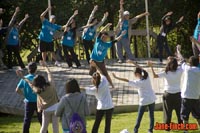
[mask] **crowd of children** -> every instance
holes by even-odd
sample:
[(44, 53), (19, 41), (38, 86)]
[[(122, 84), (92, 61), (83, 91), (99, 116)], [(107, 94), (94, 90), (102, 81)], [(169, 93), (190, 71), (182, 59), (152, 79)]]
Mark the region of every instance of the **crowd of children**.
[[(123, 8), (124, 1), (120, 0), (119, 21), (116, 30), (116, 37), (113, 41), (109, 41), (109, 34), (104, 30), (112, 25), (110, 22), (97, 33), (97, 28), (103, 25), (108, 16), (107, 11), (100, 22), (93, 16), (98, 9), (98, 5), (94, 6), (86, 25), (80, 28), (83, 29), (82, 36), (84, 46), (87, 60), (90, 66), (89, 75), (91, 75), (93, 87), (81, 88), (76, 79), (68, 79), (65, 86), (66, 93), (61, 99), (57, 96), (56, 87), (53, 78), (46, 62), (47, 53), (50, 52), (55, 61), (55, 65), (60, 66), (54, 51), (53, 37), (56, 31), (63, 30), (64, 32), (61, 38), (61, 43), (63, 48), (63, 52), (67, 63), (71, 69), (73, 61), (78, 69), (81, 65), (73, 49), (76, 41), (76, 34), (77, 28), (74, 18), (79, 14), (77, 9), (66, 24), (62, 26), (55, 24), (55, 16), (51, 15), (49, 21), (45, 17), (46, 13), (52, 9), (49, 6), (40, 16), (42, 27), (39, 36), (39, 50), (42, 54), (42, 59), (41, 64), (46, 70), (48, 77), (48, 81), (41, 75), (36, 75), (37, 68), (37, 64), (32, 62), (28, 64), (28, 73), (25, 77), (20, 70), (15, 71), (21, 79), (16, 88), (16, 92), (24, 96), (25, 109), (24, 118), (23, 133), (29, 133), (31, 118), (36, 110), (38, 118), (41, 125), (40, 133), (46, 133), (51, 120), (54, 133), (59, 133), (58, 122), (58, 117), (61, 118), (63, 133), (86, 133), (86, 117), (89, 113), (89, 109), (86, 96), (80, 91), (83, 90), (86, 94), (95, 96), (97, 100), (96, 115), (94, 124), (91, 133), (97, 133), (102, 119), (105, 113), (105, 133), (111, 133), (111, 123), (114, 107), (111, 96), (109, 84), (114, 88), (110, 75), (108, 74), (104, 60), (107, 54), (107, 50), (116, 43), (118, 62), (122, 63), (124, 59), (122, 54), (123, 48), (128, 56), (127, 62), (136, 66), (134, 73), (136, 80), (132, 80), (120, 77), (113, 73), (114, 78), (128, 83), (128, 85), (138, 89), (139, 99), (138, 116), (133, 131), (134, 133), (138, 133), (141, 121), (146, 108), (148, 108), (150, 121), (148, 133), (153, 133), (155, 119), (154, 115), (156, 96), (153, 88), (151, 84), (149, 73), (143, 68), (136, 63), (130, 49), (130, 30), (132, 25), (140, 18), (150, 14), (147, 12), (143, 13), (129, 20), (130, 13)], [(200, 103), (199, 99), (200, 95), (200, 41), (200, 11), (198, 14), (198, 23), (195, 30), (194, 35), (191, 39), (193, 50), (195, 56), (190, 56), (188, 64), (183, 60), (183, 56), (179, 53), (181, 48), (177, 47), (177, 53), (182, 59), (179, 67), (177, 58), (170, 56), (168, 57), (167, 64), (164, 71), (159, 73), (155, 73), (152, 62), (148, 61), (147, 65), (151, 68), (154, 78), (164, 78), (163, 111), (165, 124), (170, 124), (172, 116), (172, 111), (175, 109), (178, 123), (188, 124), (190, 112), (200, 125)], [(18, 23), (16, 17), (20, 10), (17, 6), (8, 27), (1, 27), (3, 22), (0, 19), (1, 34), (7, 32), (6, 39), (8, 54), (8, 69), (12, 68), (11, 56), (13, 51), (22, 69), (26, 68), (19, 54), (20, 41), (19, 36), (19, 32), (24, 22), (30, 17), (27, 13), (23, 20)], [(160, 62), (162, 62), (163, 46), (169, 55), (171, 55), (167, 42), (167, 34), (179, 23), (183, 21), (183, 16), (174, 24), (170, 17), (173, 12), (168, 12), (162, 19), (162, 24), (160, 32), (157, 39), (157, 44), (159, 51)], [(69, 58), (69, 51), (73, 58)], [(171, 128), (167, 128), (166, 131), (169, 132)], [(4, 11), (0, 9), (0, 15)], [(4, 65), (0, 58), (1, 65)], [(93, 39), (95, 41), (93, 46)], [(0, 51), (1, 56), (2, 51)]]

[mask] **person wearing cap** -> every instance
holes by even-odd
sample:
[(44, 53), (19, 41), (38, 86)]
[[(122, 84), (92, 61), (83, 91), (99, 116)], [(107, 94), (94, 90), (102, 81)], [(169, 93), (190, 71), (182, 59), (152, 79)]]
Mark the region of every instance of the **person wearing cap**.
[(89, 64), (90, 58), (90, 56), (89, 49), (92, 53), (94, 43), (93, 41), (95, 37), (97, 28), (98, 28), (103, 25), (103, 24), (107, 18), (108, 16), (108, 12), (104, 13), (104, 15), (101, 21), (99, 23), (97, 19), (97, 18), (94, 17), (95, 12), (98, 10), (98, 6), (96, 5), (95, 4), (94, 8), (91, 13), (87, 22), (86, 26), (81, 27), (83, 28), (82, 36), (84, 49), (85, 49), (86, 57), (86, 58)]
[(20, 55), (20, 51), (19, 53), (20, 48), (20, 44), (19, 33), (22, 27), (25, 22), (29, 17), (28, 13), (27, 15), (26, 13), (25, 16), (23, 20), (21, 20), (18, 24), (18, 21), (16, 21), (17, 14), (19, 13), (20, 9), (19, 7), (16, 7), (15, 11), (12, 17), (12, 18), (9, 23), (6, 36), (6, 40), (8, 55), (8, 69), (12, 69), (13, 64), (12, 63), (12, 54), (13, 52), (15, 57), (16, 57), (21, 68), (22, 69), (26, 68), (25, 67), (25, 66)]
[(123, 56), (123, 49), (124, 49), (127, 55), (127, 59), (132, 60), (134, 59), (134, 57), (131, 51), (130, 46), (130, 40), (131, 34), (132, 24), (136, 23), (138, 19), (147, 15), (149, 15), (149, 13), (147, 12), (141, 14), (136, 16), (136, 17), (130, 19), (130, 15), (129, 11), (124, 11), (124, 10), (123, 6), (124, 2), (123, 0), (120, 0), (120, 4), (119, 17), (119, 21), (116, 28), (115, 33), (118, 37), (122, 31), (125, 30), (127, 31), (125, 35), (123, 37), (116, 45), (116, 49), (118, 58), (118, 62), (121, 63), (122, 63), (124, 59)]
[(42, 26), (39, 36), (39, 50), (42, 54), (42, 58), (45, 63), (46, 61), (47, 52), (51, 52), (52, 56), (55, 61), (55, 65), (60, 66), (60, 64), (57, 60), (56, 56), (54, 52), (54, 48), (53, 39), (54, 34), (56, 31), (64, 29), (65, 26), (61, 26), (56, 24), (55, 25), (56, 19), (55, 15), (51, 15), (49, 20), (46, 19), (45, 16), (47, 13), (47, 12), (51, 10), (51, 7), (48, 7), (40, 16), (40, 18), (42, 22)]
[(174, 23), (171, 18), (171, 15), (174, 13), (171, 11), (169, 12), (162, 17), (162, 22), (161, 20), (162, 24), (161, 22), (160, 32), (158, 36), (157, 37), (157, 47), (159, 51), (159, 59), (161, 64), (162, 64), (163, 58), (163, 49), (164, 47), (166, 51), (168, 55), (169, 56), (173, 55), (172, 54), (169, 48), (167, 40), (167, 34), (172, 30), (180, 23), (183, 21), (184, 17), (185, 16), (181, 16), (178, 21)]
[[(197, 24), (194, 31), (193, 38), (199, 42), (200, 44), (200, 11), (197, 16)], [(200, 45), (198, 46), (199, 45), (195, 45), (199, 43), (195, 43), (193, 40), (192, 45), (192, 47), (194, 56), (198, 56), (200, 53)]]
[[(38, 119), (41, 125), (42, 123), (42, 113), (37, 111), (37, 97), (36, 93), (34, 93), (32, 89), (27, 82), (23, 79), (21, 79), (18, 84), (16, 90), (17, 93), (21, 95), (25, 98), (24, 101), (24, 118), (23, 129), (23, 133), (29, 133), (30, 123), (31, 125), (31, 120), (35, 111), (37, 114)], [(28, 64), (28, 73), (30, 73), (26, 75), (25, 78), (31, 81), (33, 81), (35, 74), (37, 70), (37, 64), (33, 62), (32, 62)], [(16, 71), (16, 72), (18, 76), (18, 71)]]

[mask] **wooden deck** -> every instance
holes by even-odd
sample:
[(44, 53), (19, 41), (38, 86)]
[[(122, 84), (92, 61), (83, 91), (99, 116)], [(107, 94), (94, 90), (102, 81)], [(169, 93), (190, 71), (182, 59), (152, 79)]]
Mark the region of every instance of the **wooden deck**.
[[(16, 86), (20, 79), (16, 76), (15, 71), (10, 72), (5, 70), (0, 72), (0, 112), (12, 114), (16, 114), (20, 115), (23, 114), (23, 110), (24, 106), (23, 101), (23, 97), (17, 94), (15, 91)], [(81, 63), (84, 68), (79, 69), (75, 68), (71, 70), (68, 68), (66, 63), (64, 62), (62, 63), (62, 67), (57, 67), (53, 65), (50, 65), (50, 68), (53, 74), (55, 80), (57, 92), (59, 97), (62, 97), (65, 93), (64, 87), (65, 85), (66, 80), (70, 78), (74, 78), (77, 79), (81, 87), (86, 87), (91, 85), (91, 78), (88, 74), (89, 68), (86, 62), (87, 61), (81, 61)], [(128, 84), (114, 79), (114, 78), (111, 77), (113, 81), (115, 86), (115, 90), (111, 91), (113, 100), (115, 106), (119, 108), (123, 106), (128, 108), (128, 106), (137, 105), (138, 105), (138, 99), (139, 99), (138, 95), (137, 90), (133, 90), (135, 89), (126, 85)], [(121, 64), (116, 63), (116, 60), (106, 60), (106, 62), (109, 73), (114, 72), (122, 77), (125, 77), (129, 79), (134, 79), (134, 75), (132, 71), (134, 70), (134, 66), (130, 64), (125, 63)], [(156, 104), (161, 103), (162, 101), (161, 95), (163, 91), (162, 92), (162, 88), (163, 80), (153, 79), (151, 78), (153, 83), (153, 87), (156, 93), (157, 97)], [(90, 107), (91, 112), (95, 111), (96, 102), (95, 98), (92, 96), (87, 96)], [(46, 75), (43, 68), (44, 67), (38, 66), (38, 73), (46, 76)], [(146, 66), (145, 61), (145, 59), (139, 59), (141, 60), (137, 62), (141, 65)], [(160, 71), (162, 69), (163, 65), (156, 65), (156, 68), (155, 66), (156, 71)], [(147, 69), (150, 73), (148, 66)], [(25, 74), (28, 72), (24, 72)], [(152, 74), (149, 75), (152, 76)]]

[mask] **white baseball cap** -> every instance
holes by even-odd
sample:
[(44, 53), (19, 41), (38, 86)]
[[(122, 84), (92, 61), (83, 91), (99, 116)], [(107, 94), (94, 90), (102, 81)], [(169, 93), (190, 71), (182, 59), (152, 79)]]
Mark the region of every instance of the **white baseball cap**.
[(124, 11), (123, 13), (124, 17), (126, 15), (130, 15), (129, 11)]
[(50, 18), (51, 19), (55, 19), (57, 17), (55, 15), (51, 15)]

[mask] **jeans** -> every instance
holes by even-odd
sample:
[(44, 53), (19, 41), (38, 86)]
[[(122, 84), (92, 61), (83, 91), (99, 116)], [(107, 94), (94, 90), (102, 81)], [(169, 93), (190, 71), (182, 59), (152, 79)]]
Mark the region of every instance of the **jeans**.
[(84, 40), (83, 38), (83, 45), (85, 50), (86, 56), (88, 63), (89, 64), (90, 59), (90, 55), (89, 50), (90, 50), (92, 54), (93, 46), (94, 44), (92, 40)]
[(165, 48), (166, 52), (168, 55), (169, 56), (171, 56), (172, 55), (167, 42), (167, 38), (160, 35), (158, 35), (157, 40), (157, 45), (159, 52), (159, 58), (161, 63), (163, 60), (163, 48)]
[(11, 69), (13, 65), (12, 62), (12, 52), (13, 52), (15, 57), (17, 58), (19, 65), (21, 68), (25, 68), (25, 66), (20, 55), (19, 50), (19, 48), (20, 50), (19, 45), (14, 46), (16, 45), (7, 45), (8, 57), (8, 68)]
[(134, 133), (138, 133), (138, 130), (140, 126), (140, 123), (142, 119), (144, 113), (147, 107), (148, 107), (149, 112), (150, 124), (149, 132), (153, 132), (154, 124), (154, 113), (155, 103), (152, 103), (152, 104), (141, 106), (139, 106), (138, 111), (138, 115), (136, 123), (134, 129)]
[(92, 133), (98, 133), (99, 126), (104, 115), (105, 114), (106, 114), (105, 121), (105, 128), (104, 133), (110, 133), (111, 122), (113, 110), (113, 107), (112, 109), (104, 110), (98, 110), (96, 111), (96, 115), (95, 122), (92, 129)]
[(37, 112), (37, 103), (35, 102), (25, 102), (25, 109), (24, 120), (23, 129), (23, 133), (29, 133), (29, 130), (31, 122), (32, 117), (35, 111), (36, 111), (38, 120), (40, 123), (41, 126), (42, 124), (42, 113)]
[(130, 42), (128, 38), (122, 38), (121, 40), (117, 42), (116, 47), (117, 55), (119, 60), (123, 60), (124, 59), (123, 56), (123, 47), (128, 57), (126, 58), (132, 60), (134, 59), (134, 57), (131, 51), (130, 46)]
[[(77, 57), (77, 56), (74, 51), (73, 47), (65, 46), (63, 44), (63, 49), (64, 55), (66, 59), (66, 61), (69, 67), (72, 67), (72, 61), (74, 61), (77, 67), (81, 66), (81, 65)], [(68, 52), (70, 52), (72, 58), (69, 58), (69, 56)]]

